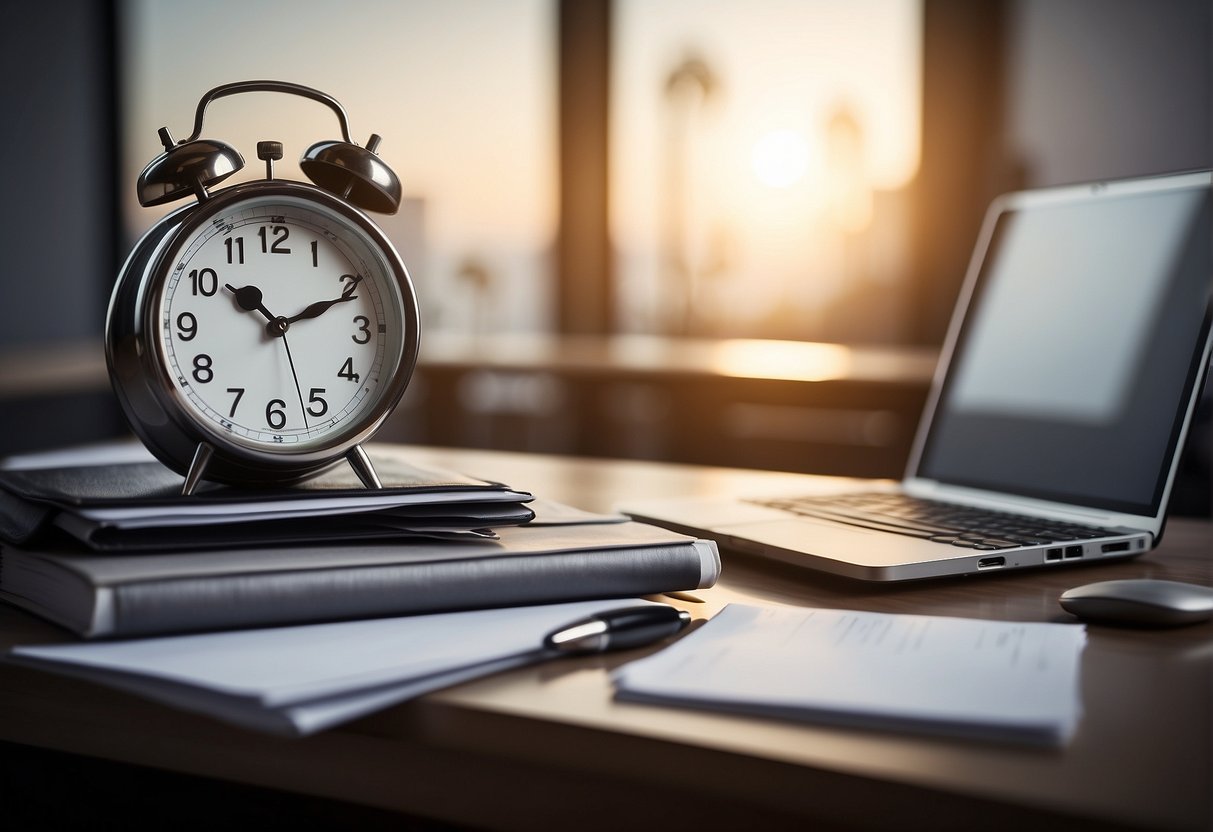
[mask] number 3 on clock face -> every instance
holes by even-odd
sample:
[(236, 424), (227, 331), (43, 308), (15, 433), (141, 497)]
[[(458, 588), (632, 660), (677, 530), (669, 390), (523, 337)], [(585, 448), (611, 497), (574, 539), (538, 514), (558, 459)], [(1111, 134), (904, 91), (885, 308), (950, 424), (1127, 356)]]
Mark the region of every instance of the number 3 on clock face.
[(282, 193), (231, 201), (185, 229), (163, 261), (172, 264), (161, 286), (155, 314), (164, 371), (185, 409), (211, 432), (249, 448), (321, 448), (359, 429), (389, 392), (384, 389), (399, 373), (406, 342), (417, 334), (408, 332), (398, 280), (382, 253), (382, 244), (351, 215), (317, 201)]

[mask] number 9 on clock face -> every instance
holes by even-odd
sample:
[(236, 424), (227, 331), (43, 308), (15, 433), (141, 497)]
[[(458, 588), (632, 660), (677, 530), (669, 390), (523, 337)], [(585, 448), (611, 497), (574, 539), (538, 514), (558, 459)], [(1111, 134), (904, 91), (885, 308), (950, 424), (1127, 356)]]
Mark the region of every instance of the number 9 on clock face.
[(407, 344), (416, 342), (415, 317), (403, 314), (406, 308), (394, 266), (384, 255), (384, 240), (338, 204), (295, 196), (285, 187), (282, 192), (227, 201), (180, 231), (160, 262), (168, 264), (153, 307), (160, 363), (184, 410), (208, 433), (254, 450), (299, 452), (328, 447), (365, 429), (389, 396), (393, 405), (400, 391), (390, 389), (401, 372)]

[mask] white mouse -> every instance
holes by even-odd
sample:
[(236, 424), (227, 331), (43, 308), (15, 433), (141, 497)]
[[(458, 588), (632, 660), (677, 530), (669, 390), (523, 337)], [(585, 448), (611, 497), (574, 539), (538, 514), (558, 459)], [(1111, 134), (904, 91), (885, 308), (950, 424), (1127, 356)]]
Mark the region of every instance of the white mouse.
[(1068, 590), (1060, 596), (1059, 602), (1065, 610), (1085, 620), (1119, 624), (1166, 627), (1198, 623), (1213, 617), (1213, 588), (1194, 584), (1155, 579), (1127, 579), (1096, 582)]

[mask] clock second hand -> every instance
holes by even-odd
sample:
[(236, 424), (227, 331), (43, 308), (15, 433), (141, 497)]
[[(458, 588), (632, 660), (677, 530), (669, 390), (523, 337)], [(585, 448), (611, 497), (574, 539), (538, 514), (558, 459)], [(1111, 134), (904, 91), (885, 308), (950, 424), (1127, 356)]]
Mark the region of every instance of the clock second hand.
[(307, 419), (307, 410), (304, 403), (286, 333), (290, 323), (287, 319), (271, 315), (264, 305), (262, 292), (255, 286), (246, 286), (238, 289), (229, 284), (225, 284), (225, 288), (232, 292), (238, 305), (245, 311), (257, 311), (267, 318), (267, 333), (272, 337), (277, 337), (282, 340), (291, 370), (305, 428), (310, 432), (310, 424)]
[(297, 374), (286, 335), (284, 330), (279, 336), (285, 348), (292, 374), (302, 414), (306, 429), (310, 432), (310, 424), (307, 419), (307, 410), (304, 404), (302, 397), (301, 389), (298, 381)]

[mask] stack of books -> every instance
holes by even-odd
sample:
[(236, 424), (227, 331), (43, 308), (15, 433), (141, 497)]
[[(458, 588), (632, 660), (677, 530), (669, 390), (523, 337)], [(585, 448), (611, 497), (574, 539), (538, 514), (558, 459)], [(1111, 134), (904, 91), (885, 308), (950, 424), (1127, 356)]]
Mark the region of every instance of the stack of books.
[(711, 586), (721, 569), (715, 544), (610, 515), (593, 515), (535, 499), (530, 493), (451, 472), (413, 466), (401, 449), (371, 451), (385, 489), (368, 491), (342, 468), (294, 488), (251, 491), (209, 484), (191, 496), (179, 496), (180, 478), (150, 459), (25, 458), (0, 471), (0, 597), (87, 638), (143, 636), (633, 596)]

